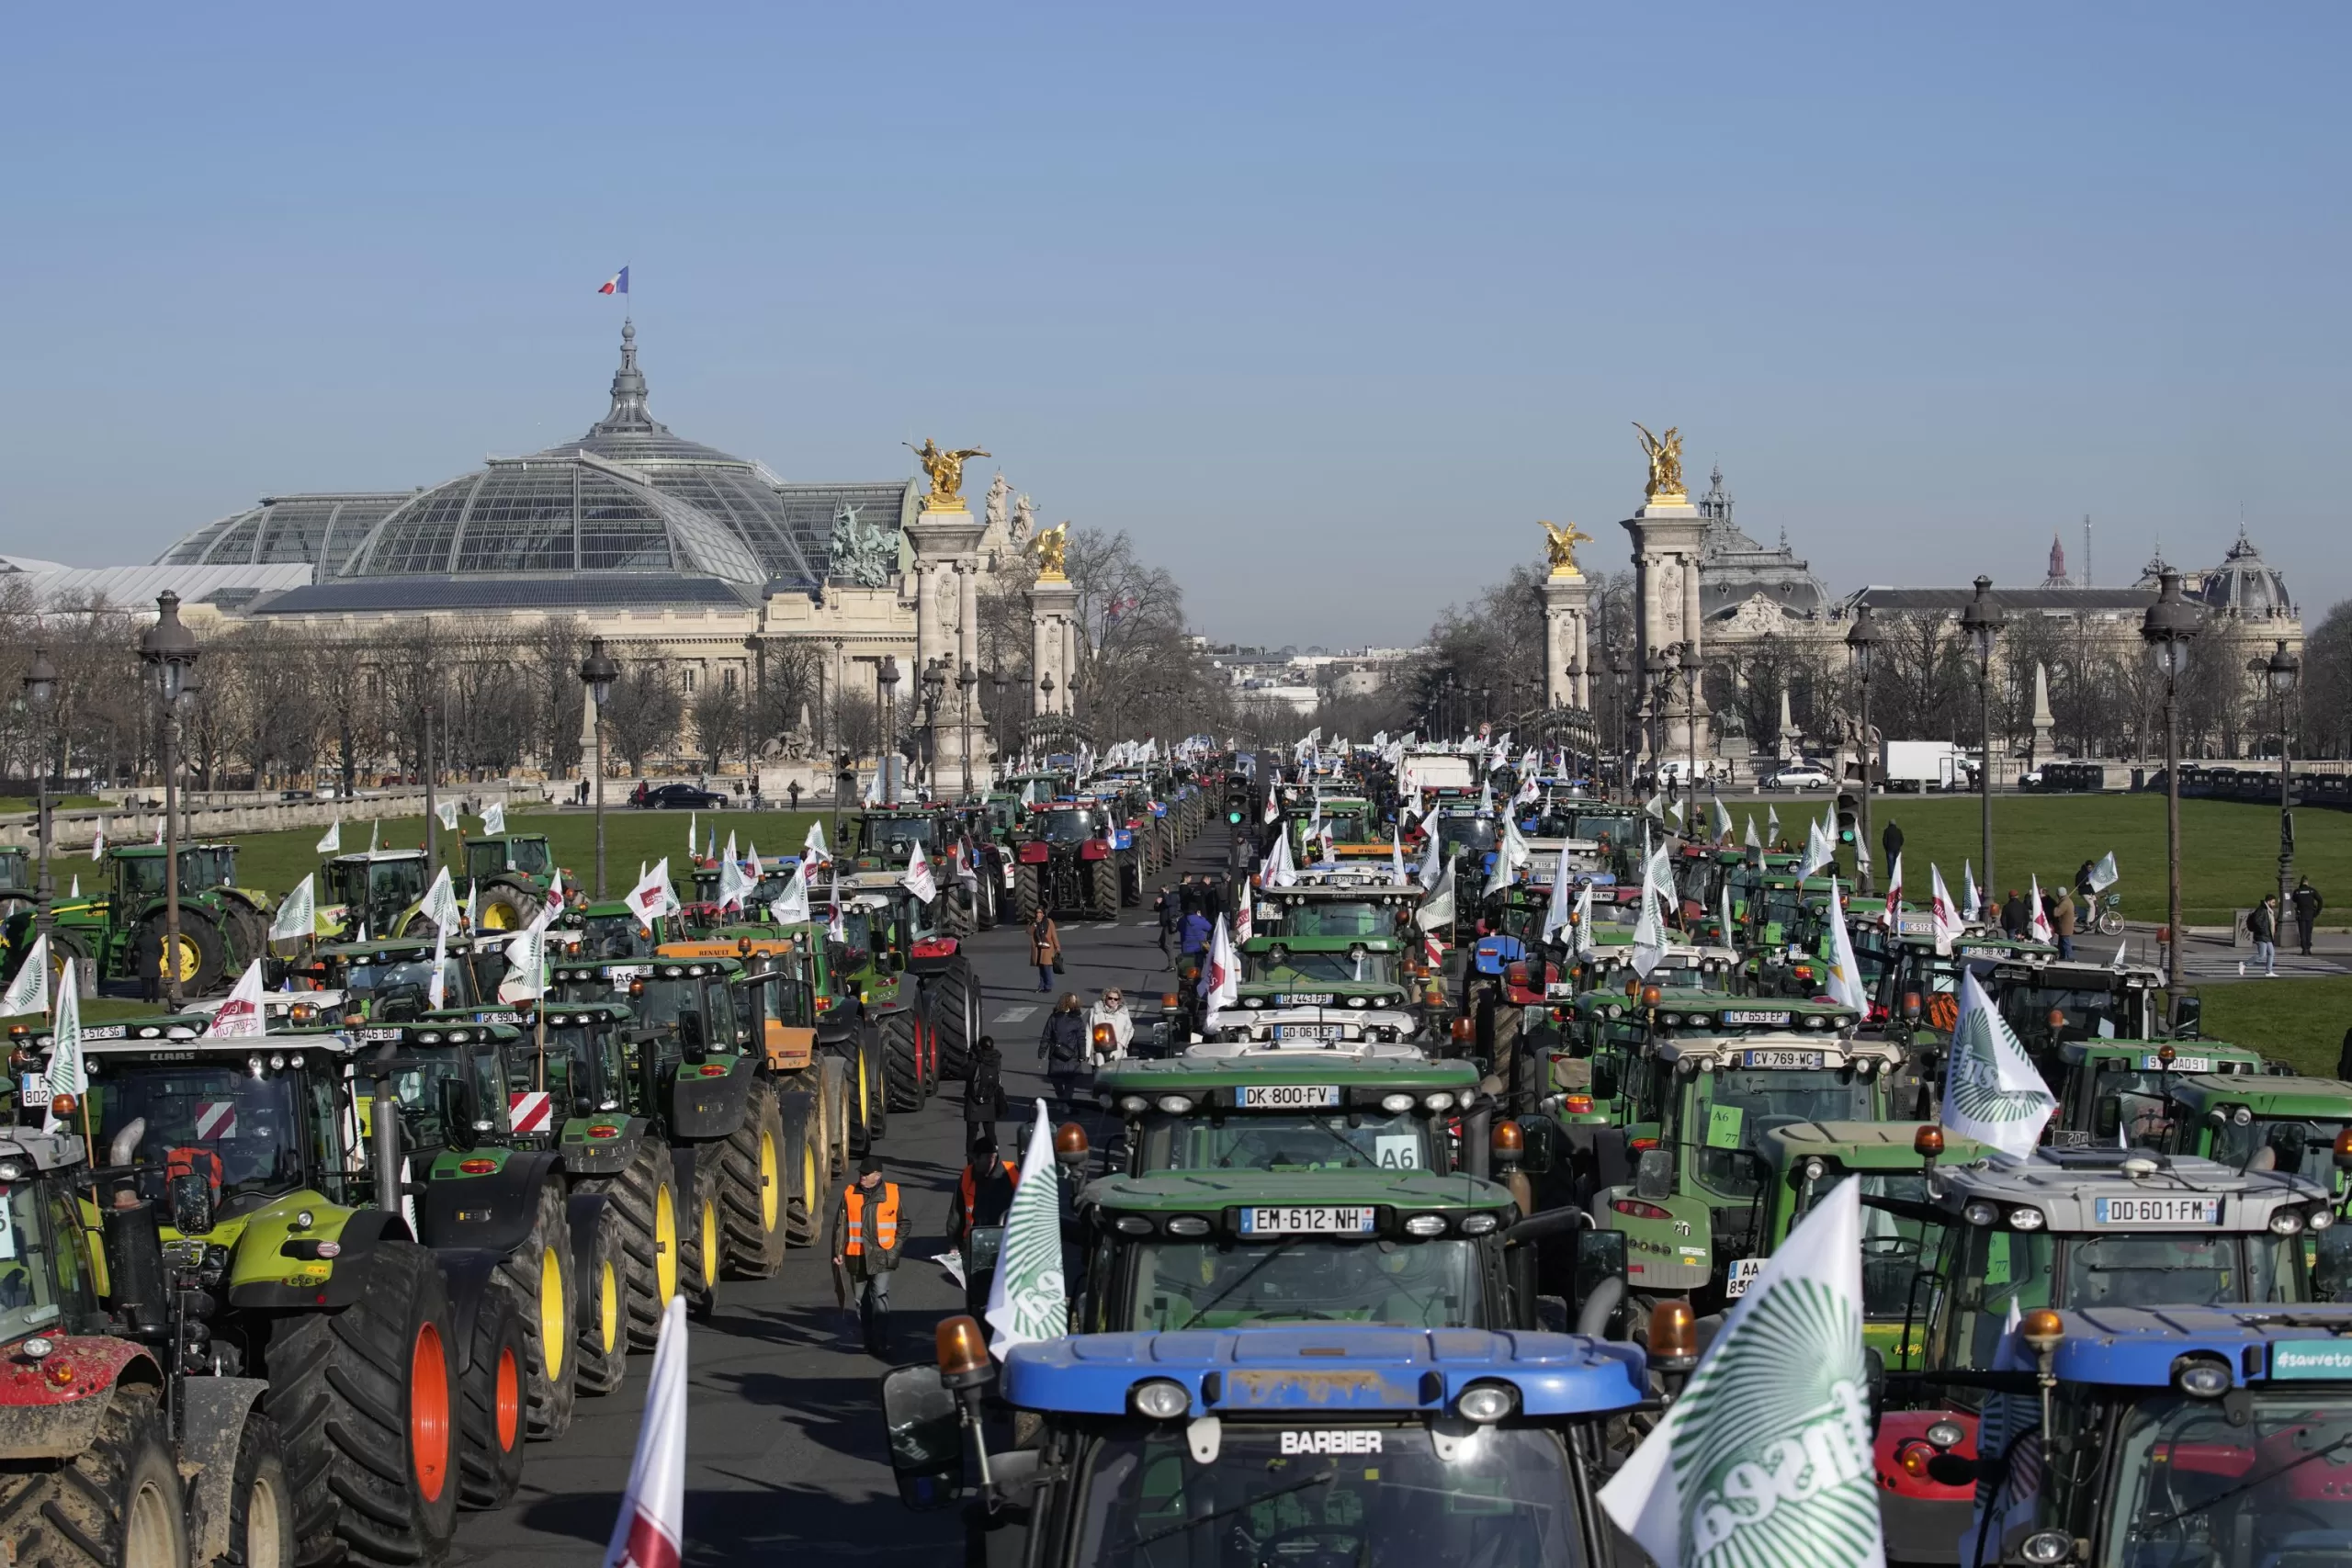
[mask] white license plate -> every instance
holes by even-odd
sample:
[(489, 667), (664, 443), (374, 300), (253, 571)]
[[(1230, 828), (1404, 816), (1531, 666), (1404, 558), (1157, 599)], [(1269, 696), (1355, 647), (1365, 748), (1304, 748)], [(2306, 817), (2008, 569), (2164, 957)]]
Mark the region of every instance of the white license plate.
[(1761, 1273), (1765, 1264), (1764, 1258), (1743, 1258), (1733, 1262), (1730, 1266), (1725, 1286), (1725, 1299), (1736, 1299), (1744, 1295), (1751, 1284)]
[(28, 1071), (20, 1077), (20, 1105), (47, 1107), (51, 1098), (48, 1089), (45, 1075)]
[(1370, 1235), (1375, 1230), (1376, 1212), (1373, 1207), (1250, 1207), (1240, 1210), (1240, 1234), (1246, 1236), (1336, 1235)]
[(2221, 1199), (2164, 1196), (2136, 1196), (2118, 1198), (2102, 1198), (2095, 1200), (2095, 1220), (2100, 1225), (2220, 1225), (2222, 1202)]
[(1743, 1010), (1732, 1010), (1722, 1012), (1721, 1022), (1726, 1026), (1743, 1025), (1757, 1026), (1786, 1026), (1791, 1021), (1792, 1015), (1786, 1011)]
[(1334, 1005), (1337, 997), (1332, 993), (1289, 993), (1275, 995), (1272, 999), (1276, 1007), (1291, 1006), (1299, 1007)]
[(1275, 1028), (1275, 1038), (1279, 1041), (1340, 1041), (1343, 1037), (1343, 1026), (1337, 1024), (1277, 1024)]
[(1823, 1066), (1823, 1054), (1818, 1051), (1781, 1049), (1746, 1050), (1740, 1054), (1743, 1066), (1753, 1068), (1783, 1069), (1817, 1069)]
[(1250, 1085), (1238, 1089), (1238, 1105), (1244, 1110), (1290, 1110), (1337, 1107), (1340, 1100), (1339, 1086), (1334, 1085)]
[[(2178, 1055), (2171, 1062), (2169, 1071), (2187, 1074), (2202, 1074), (2213, 1071), (2213, 1059), (2209, 1056)], [(2143, 1054), (2138, 1065), (2141, 1071), (2165, 1071), (2165, 1065), (2156, 1054)]]

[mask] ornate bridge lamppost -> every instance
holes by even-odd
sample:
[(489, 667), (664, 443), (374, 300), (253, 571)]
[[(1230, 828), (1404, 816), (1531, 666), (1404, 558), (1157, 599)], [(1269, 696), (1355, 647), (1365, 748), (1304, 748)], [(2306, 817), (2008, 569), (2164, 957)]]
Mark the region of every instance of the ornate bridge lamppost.
[(54, 743), (51, 726), (59, 678), (44, 649), (38, 649), (21, 683), (37, 725), (39, 746), (37, 818), (40, 849), (40, 860), (36, 891), (37, 905), (35, 928), (37, 935), (46, 935), (51, 930), (54, 892), (51, 861), (52, 821), (49, 792), (50, 767)]
[(1866, 603), (1859, 609), (1845, 640), (1852, 659), (1860, 690), (1860, 741), (1862, 753), (1862, 774), (1859, 818), (1860, 840), (1863, 850), (1860, 870), (1860, 891), (1867, 897), (1873, 892), (1873, 874), (1868, 847), (1871, 841), (1872, 773), (1878, 759), (1870, 719), (1870, 689), (1875, 655), (1884, 637)]
[(605, 716), (608, 698), (620, 672), (618, 664), (606, 650), (603, 637), (594, 637), (579, 674), (594, 711), (594, 897), (601, 901), (606, 897), (606, 836), (605, 790)]
[(961, 792), (964, 802), (972, 800), (974, 788), (971, 761), (973, 746), (973, 713), (975, 694), (980, 679), (971, 661), (962, 663), (956, 678), (961, 711)]
[(2267, 688), (2277, 705), (2280, 739), (2279, 795), (2278, 916), (2282, 921), (2288, 909), (2293, 868), (2294, 841), (2290, 795), (2290, 705), (2300, 681), (2301, 662), (2283, 639), (2278, 639), (2273, 653), (2261, 662)]
[(2167, 568), (2161, 573), (2159, 595), (2144, 615), (2142, 633), (2165, 682), (2167, 874), (2167, 920), (2166, 931), (2168, 1014), (2177, 1021), (2183, 978), (2181, 920), (2179, 822), (2178, 686), (2188, 666), (2189, 646), (2200, 627), (2197, 610), (2181, 598), (2179, 572)]
[(876, 672), (877, 690), (880, 694), (881, 737), (878, 748), (877, 764), (882, 775), (882, 804), (886, 808), (898, 803), (898, 791), (893, 764), (896, 756), (895, 693), (901, 678), (894, 656), (886, 654)]
[(178, 837), (178, 797), (176, 778), (180, 703), (200, 651), (194, 635), (178, 618), (179, 596), (168, 591), (158, 596), (158, 621), (142, 634), (138, 647), (141, 658), (153, 673), (162, 701), (163, 717), (165, 849), (165, 932), (163, 952), (158, 954), (168, 1002), (176, 1012), (184, 1002), (184, 976), (188, 965), (182, 950), (177, 857)]
[(1961, 616), (1962, 628), (1974, 651), (1979, 668), (1981, 738), (1980, 796), (1984, 894), (1980, 908), (1989, 907), (1997, 897), (1991, 804), (1996, 762), (1991, 748), (1990, 699), (1990, 668), (1999, 635), (2007, 624), (2005, 611), (1991, 593), (1992, 579), (1982, 574), (1974, 580), (1975, 594)]

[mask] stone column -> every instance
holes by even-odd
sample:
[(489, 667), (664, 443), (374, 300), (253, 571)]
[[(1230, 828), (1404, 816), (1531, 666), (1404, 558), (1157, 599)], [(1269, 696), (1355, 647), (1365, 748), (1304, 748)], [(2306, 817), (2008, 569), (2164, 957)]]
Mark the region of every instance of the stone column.
[[(1030, 592), (1033, 624), (1033, 659), (1032, 693), (1033, 711), (1039, 715), (1069, 713), (1069, 677), (1074, 666), (1076, 591), (1065, 576), (1041, 577)], [(1036, 687), (1036, 682), (1049, 673), (1055, 682), (1050, 701)]]
[[(1655, 693), (1647, 689), (1646, 666), (1662, 648), (1688, 641), (1694, 661), (1702, 654), (1699, 611), (1699, 561), (1706, 518), (1681, 495), (1655, 498), (1621, 525), (1632, 537), (1638, 590), (1636, 670), (1645, 683), (1644, 703), (1655, 702)], [(1701, 712), (1687, 716), (1679, 691), (1654, 728), (1658, 752), (1667, 757), (1682, 756), (1693, 739), (1697, 752), (1713, 753), (1713, 741), (1701, 692), (1698, 700)], [(1686, 724), (1696, 730), (1695, 737), (1686, 737)]]
[(977, 594), (979, 562), (976, 557), (956, 561), (958, 605), (957, 666), (970, 665), (977, 671), (979, 666), (978, 623)]
[(1066, 715), (1074, 713), (1074, 675), (1080, 662), (1078, 625), (1075, 614), (1065, 614), (1062, 622), (1063, 650), (1060, 664), (1058, 698), (1061, 712)]
[(1566, 671), (1572, 658), (1581, 666), (1587, 664), (1585, 626), (1593, 582), (1578, 570), (1571, 567), (1565, 572), (1556, 570), (1542, 585), (1545, 624), (1545, 690), (1547, 705), (1589, 709), (1589, 668), (1572, 682)]

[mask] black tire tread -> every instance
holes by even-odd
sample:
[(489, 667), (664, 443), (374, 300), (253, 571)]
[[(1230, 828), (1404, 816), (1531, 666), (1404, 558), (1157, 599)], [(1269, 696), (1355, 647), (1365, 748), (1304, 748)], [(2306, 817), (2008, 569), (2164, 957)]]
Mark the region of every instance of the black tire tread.
[(476, 1509), (498, 1508), (512, 1498), (520, 1484), (527, 1422), (518, 1421), (513, 1448), (503, 1450), (498, 1447), (495, 1416), (495, 1365), (503, 1349), (513, 1350), (527, 1405), (528, 1356), (524, 1331), (516, 1311), (502, 1290), (487, 1291), (475, 1314), (466, 1370), (460, 1378), (459, 1398), (456, 1406), (460, 1440), (458, 1485), (461, 1506)]
[(173, 1485), (173, 1517), (185, 1517), (157, 1391), (150, 1384), (127, 1384), (113, 1390), (91, 1446), (68, 1461), (0, 1475), (0, 1543), (11, 1562), (30, 1568), (116, 1568), (122, 1562), (128, 1495), (135, 1472), (160, 1461)]
[(576, 1394), (576, 1357), (567, 1352), (560, 1373), (549, 1375), (539, 1324), (539, 1260), (543, 1249), (553, 1248), (562, 1278), (563, 1314), (569, 1342), (577, 1343), (580, 1319), (580, 1290), (562, 1189), (552, 1181), (541, 1183), (537, 1195), (537, 1216), (529, 1237), (501, 1261), (496, 1276), (499, 1286), (510, 1298), (524, 1336), (526, 1348), (526, 1421), (530, 1438), (549, 1440), (568, 1431), (573, 1417)]
[[(725, 1274), (737, 1279), (770, 1279), (782, 1264), (786, 1243), (786, 1227), (789, 1179), (782, 1168), (788, 1150), (775, 1083), (756, 1077), (749, 1087), (745, 1116), (736, 1130), (722, 1143), (711, 1147), (706, 1156), (716, 1155), (721, 1187), (720, 1214), (725, 1235)], [(777, 1223), (772, 1233), (764, 1224), (759, 1148), (763, 1132), (773, 1137), (778, 1166)]]
[(904, 1010), (883, 1014), (879, 1028), (882, 1040), (888, 1109), (898, 1111), (920, 1111), (924, 1100), (916, 1049), (913, 1016)]
[[(684, 1204), (678, 1201), (674, 1170), (667, 1147), (648, 1136), (626, 1168), (616, 1177), (583, 1179), (579, 1184), (582, 1190), (602, 1192), (607, 1197), (607, 1212), (620, 1214), (624, 1237), (625, 1334), (630, 1348), (651, 1350), (658, 1339), (664, 1304), (660, 1295), (655, 1234), (656, 1194), (663, 1186), (671, 1189), (673, 1213), (684, 1225)], [(679, 1278), (684, 1278), (682, 1259)]]
[[(595, 1276), (580, 1283), (579, 1333), (575, 1340), (575, 1390), (580, 1396), (600, 1397), (616, 1392), (625, 1379), (629, 1348), (629, 1289), (628, 1222), (620, 1209), (609, 1197), (600, 1212), (592, 1247)], [(608, 1348), (601, 1343), (602, 1302), (598, 1297), (604, 1263), (611, 1263), (619, 1301), (616, 1343)]]

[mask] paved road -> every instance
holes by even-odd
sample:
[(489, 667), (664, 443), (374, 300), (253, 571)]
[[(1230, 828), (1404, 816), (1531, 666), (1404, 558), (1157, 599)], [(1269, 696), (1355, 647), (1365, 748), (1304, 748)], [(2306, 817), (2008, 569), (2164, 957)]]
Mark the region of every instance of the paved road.
[[(875, 1399), (879, 1364), (862, 1353), (853, 1315), (835, 1307), (829, 1269), (816, 1249), (793, 1249), (775, 1280), (723, 1284), (713, 1319), (695, 1325), (690, 1348), (691, 1381), (685, 1559), (691, 1564), (741, 1563), (748, 1553), (812, 1549), (825, 1561), (933, 1567), (957, 1559), (962, 1541), (954, 1513), (916, 1515), (900, 1509), (885, 1458)], [(624, 1389), (603, 1399), (582, 1399), (573, 1428), (560, 1441), (532, 1447), (520, 1494), (505, 1510), (461, 1517), (453, 1562), (577, 1567), (600, 1553), (612, 1527), (636, 1440), (650, 1355), (639, 1355)], [(941, 1269), (914, 1259), (945, 1250), (944, 1219), (962, 1156), (959, 1093), (952, 1088), (920, 1113), (895, 1115), (880, 1148), (891, 1176), (904, 1187), (916, 1230), (893, 1291), (900, 1359), (928, 1358), (933, 1326), (961, 1301)], [(1006, 1056), (1009, 1097), (1043, 1093), (1034, 1046), (1045, 1012), (1021, 933), (1002, 929), (978, 936), (972, 945), (984, 986), (984, 1019)], [(1158, 948), (1156, 920), (1148, 908), (1125, 911), (1117, 925), (1065, 924), (1065, 985), (1091, 999), (1105, 985), (1154, 993), (1173, 983)], [(1222, 823), (1189, 849), (1183, 870), (1209, 871), (1222, 863)]]

